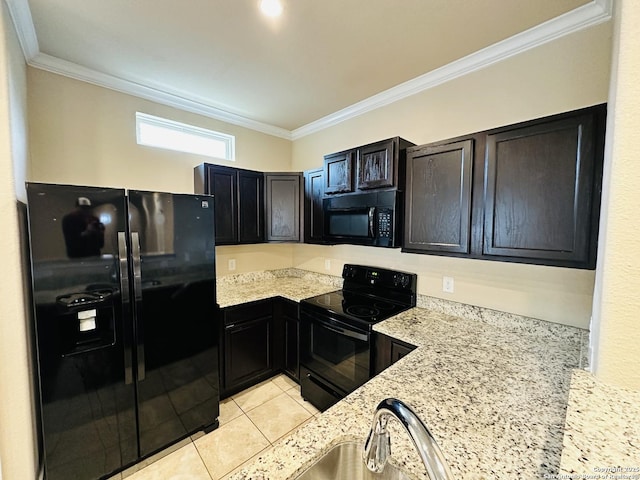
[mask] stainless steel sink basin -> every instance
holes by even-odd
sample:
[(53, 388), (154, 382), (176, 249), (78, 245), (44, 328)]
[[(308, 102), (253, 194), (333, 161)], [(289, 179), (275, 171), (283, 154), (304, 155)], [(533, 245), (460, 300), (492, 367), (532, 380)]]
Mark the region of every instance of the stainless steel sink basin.
[(343, 442), (335, 446), (321, 457), (301, 474), (295, 480), (337, 480), (341, 479), (350, 480), (412, 480), (409, 476), (401, 470), (391, 464), (387, 464), (382, 473), (374, 473), (368, 470), (362, 458), (363, 444), (359, 442)]

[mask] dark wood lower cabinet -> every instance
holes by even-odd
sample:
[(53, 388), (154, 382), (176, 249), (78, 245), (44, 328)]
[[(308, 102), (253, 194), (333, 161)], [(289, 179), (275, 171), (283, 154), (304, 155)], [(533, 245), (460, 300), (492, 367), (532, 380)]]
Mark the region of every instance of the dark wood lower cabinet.
[(271, 370), (271, 355), (269, 341), (272, 317), (264, 317), (225, 328), (225, 348), (226, 352), (225, 373), (225, 379), (228, 388), (239, 385), (255, 378)]
[(221, 396), (225, 397), (270, 377), (273, 373), (273, 301), (269, 299), (230, 307), (223, 309), (221, 352)]
[(408, 343), (401, 341), (389, 336), (377, 332), (374, 336), (374, 374), (378, 374), (399, 360), (412, 351), (417, 347)]
[(221, 399), (254, 385), (282, 371), (298, 382), (299, 376), (298, 343), (298, 303), (279, 297), (222, 308), (220, 363), (221, 368), (220, 381)]
[(274, 352), (278, 359), (274, 368), (281, 370), (289, 376), (297, 381), (299, 380), (299, 353), (298, 348), (299, 342), (298, 338), (299, 328), (299, 303), (279, 297), (274, 300), (274, 322), (276, 326)]

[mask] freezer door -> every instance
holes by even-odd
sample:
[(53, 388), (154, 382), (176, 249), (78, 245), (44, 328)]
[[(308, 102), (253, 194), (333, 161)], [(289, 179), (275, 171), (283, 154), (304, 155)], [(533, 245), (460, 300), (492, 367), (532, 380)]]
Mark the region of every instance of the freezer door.
[(32, 272), (32, 292), (34, 308), (36, 359), (38, 377), (40, 420), (46, 476), (47, 480), (95, 479), (111, 473), (136, 460), (138, 454), (135, 417), (135, 395), (133, 383), (125, 381), (125, 365), (133, 363), (126, 356), (125, 342), (131, 329), (130, 319), (123, 316), (122, 289), (119, 281), (120, 261), (118, 232), (126, 229), (126, 204), (123, 190), (88, 187), (27, 183), (29, 237)]
[(217, 312), (215, 278), (215, 259), (213, 197), (134, 191), (128, 191), (129, 207), (132, 276), (134, 293), (136, 364), (140, 451), (142, 456), (150, 454), (198, 430), (216, 425), (219, 409)]

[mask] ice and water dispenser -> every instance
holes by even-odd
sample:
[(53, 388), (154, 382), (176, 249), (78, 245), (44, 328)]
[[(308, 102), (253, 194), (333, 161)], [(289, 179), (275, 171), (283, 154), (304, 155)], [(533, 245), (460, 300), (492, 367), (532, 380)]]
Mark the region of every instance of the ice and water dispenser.
[(115, 340), (115, 311), (113, 301), (113, 294), (110, 290), (80, 292), (64, 295), (57, 297), (56, 302), (58, 317), (58, 325), (61, 342), (61, 355), (70, 355), (114, 344)]

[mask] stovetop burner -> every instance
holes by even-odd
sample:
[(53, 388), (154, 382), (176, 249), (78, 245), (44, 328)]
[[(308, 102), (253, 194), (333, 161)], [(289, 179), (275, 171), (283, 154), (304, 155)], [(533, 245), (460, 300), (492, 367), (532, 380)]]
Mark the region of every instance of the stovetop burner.
[(364, 323), (369, 325), (390, 317), (410, 307), (410, 305), (397, 304), (373, 297), (359, 294), (342, 290), (339, 290), (302, 300), (301, 305), (303, 309), (312, 309), (322, 313), (330, 313), (338, 317), (345, 319), (352, 319), (360, 323)]
[(308, 311), (314, 311), (326, 315), (370, 329), (371, 325), (385, 319), (395, 315), (415, 305), (416, 285), (416, 274), (348, 264), (343, 268), (343, 289), (301, 300), (301, 309)]
[(345, 310), (349, 314), (359, 317), (364, 318), (368, 318), (375, 317), (381, 312), (377, 308), (361, 305), (353, 305), (351, 306), (347, 306)]

